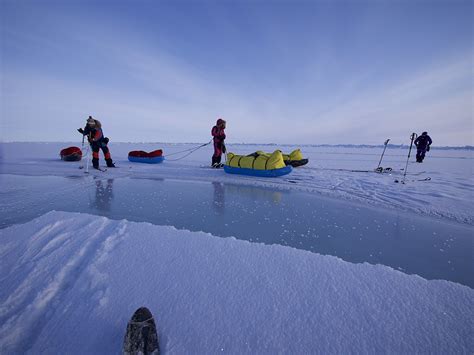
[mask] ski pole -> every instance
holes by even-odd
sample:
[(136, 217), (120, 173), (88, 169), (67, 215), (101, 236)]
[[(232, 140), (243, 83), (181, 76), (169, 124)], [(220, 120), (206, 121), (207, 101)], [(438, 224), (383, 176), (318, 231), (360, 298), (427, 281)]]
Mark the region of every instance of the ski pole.
[[(84, 151), (84, 134), (82, 138), (81, 151), (81, 155)], [(84, 160), (82, 160), (82, 166), (79, 168), (83, 169), (84, 167)]]
[(89, 173), (89, 166), (91, 151), (91, 142), (90, 144), (91, 133), (89, 133), (88, 138), (88, 145), (87, 154), (86, 169), (85, 173)]
[(415, 139), (417, 135), (416, 133), (412, 133), (410, 137), (411, 141), (410, 147), (409, 150), (407, 160), (405, 169), (402, 184), (403, 182), (404, 184), (407, 171), (408, 164), (411, 153), (411, 150), (413, 145), (414, 139)]
[(90, 147), (89, 145), (87, 149), (86, 162), (86, 168), (85, 173), (89, 173), (89, 168), (90, 152)]
[(383, 152), (380, 159), (378, 166), (376, 170), (379, 170), (384, 154), (388, 143), (390, 140), (391, 139), (387, 139), (384, 144), (385, 145), (384, 148)]

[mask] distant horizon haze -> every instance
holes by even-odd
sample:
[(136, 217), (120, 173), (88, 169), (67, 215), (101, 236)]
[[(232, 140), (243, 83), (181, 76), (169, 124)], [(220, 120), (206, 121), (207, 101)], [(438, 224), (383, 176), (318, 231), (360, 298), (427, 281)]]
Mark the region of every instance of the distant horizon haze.
[[(379, 144), (363, 144), (341, 143), (337, 143), (327, 144), (323, 143), (319, 144), (278, 143), (242, 142), (229, 141), (225, 143), (229, 146), (235, 145), (262, 146), (280, 146), (305, 147), (332, 147), (336, 148), (340, 147), (355, 148), (375, 148), (384, 147), (383, 142)], [(212, 147), (212, 142), (181, 142), (159, 141), (125, 142), (127, 141), (112, 141), (108, 144), (146, 144), (181, 145), (201, 145), (207, 143)], [(0, 141), (0, 144), (56, 144), (60, 143), (76, 145), (80, 147), (82, 143), (81, 141), (22, 141), (19, 140), (15, 141)], [(434, 145), (434, 143), (430, 149), (461, 149), (474, 150), (474, 145), (457, 145), (449, 146)], [(408, 143), (390, 143), (387, 145), (387, 149), (392, 149), (409, 148), (412, 141), (408, 140)], [(414, 143), (412, 149), (416, 149)], [(87, 144), (86, 140), (83, 144)]]

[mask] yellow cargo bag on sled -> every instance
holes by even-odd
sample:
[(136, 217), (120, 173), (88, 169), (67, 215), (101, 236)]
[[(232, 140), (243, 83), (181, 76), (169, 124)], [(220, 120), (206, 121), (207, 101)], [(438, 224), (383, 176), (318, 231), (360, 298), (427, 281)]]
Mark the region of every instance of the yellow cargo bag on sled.
[(283, 154), (283, 160), (286, 161), (296, 161), (303, 160), (303, 156), (300, 149), (296, 149), (289, 154)]
[(246, 168), (250, 169), (263, 170), (270, 170), (282, 168), (286, 166), (283, 159), (283, 156), (280, 150), (276, 150), (271, 154), (269, 154), (259, 151), (246, 156), (240, 155), (236, 155), (232, 153), (228, 153), (227, 158), (227, 165), (233, 167)]

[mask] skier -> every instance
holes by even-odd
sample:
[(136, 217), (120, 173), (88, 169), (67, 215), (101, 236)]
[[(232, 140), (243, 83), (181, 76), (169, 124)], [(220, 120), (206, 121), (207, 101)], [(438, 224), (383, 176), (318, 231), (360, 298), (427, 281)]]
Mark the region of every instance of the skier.
[(414, 143), (417, 148), (416, 160), (418, 163), (422, 163), (425, 156), (426, 152), (430, 150), (430, 145), (432, 144), (432, 140), (428, 134), (427, 132), (423, 132), (420, 136), (418, 136), (414, 142)]
[(106, 161), (107, 167), (115, 167), (110, 154), (107, 144), (109, 140), (108, 138), (104, 137), (100, 121), (96, 120), (92, 116), (88, 116), (87, 123), (84, 129), (80, 128), (77, 131), (87, 137), (93, 152), (93, 157), (92, 161), (94, 169), (99, 169), (99, 150), (102, 149), (104, 156)]
[(212, 168), (220, 168), (224, 165), (220, 163), (222, 154), (226, 152), (226, 148), (224, 142), (226, 136), (224, 130), (226, 127), (226, 121), (220, 118), (216, 121), (216, 125), (212, 128), (211, 133), (213, 137), (214, 149), (214, 153), (212, 157)]

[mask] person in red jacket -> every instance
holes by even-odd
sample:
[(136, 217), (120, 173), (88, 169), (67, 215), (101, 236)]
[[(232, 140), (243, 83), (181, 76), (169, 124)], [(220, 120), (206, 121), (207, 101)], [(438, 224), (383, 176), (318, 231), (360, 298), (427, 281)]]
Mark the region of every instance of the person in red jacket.
[(224, 142), (226, 136), (224, 131), (226, 127), (226, 121), (220, 118), (216, 121), (216, 125), (212, 128), (211, 133), (213, 137), (214, 149), (214, 153), (212, 157), (212, 167), (217, 168), (222, 167), (221, 160), (222, 153), (226, 153), (226, 148)]
[(99, 169), (99, 150), (102, 149), (104, 156), (106, 161), (107, 167), (115, 167), (110, 154), (107, 144), (109, 140), (108, 138), (104, 137), (100, 121), (96, 120), (92, 116), (88, 116), (87, 123), (84, 129), (80, 128), (79, 127), (78, 132), (87, 137), (91, 147), (93, 157), (92, 161), (94, 169)]

